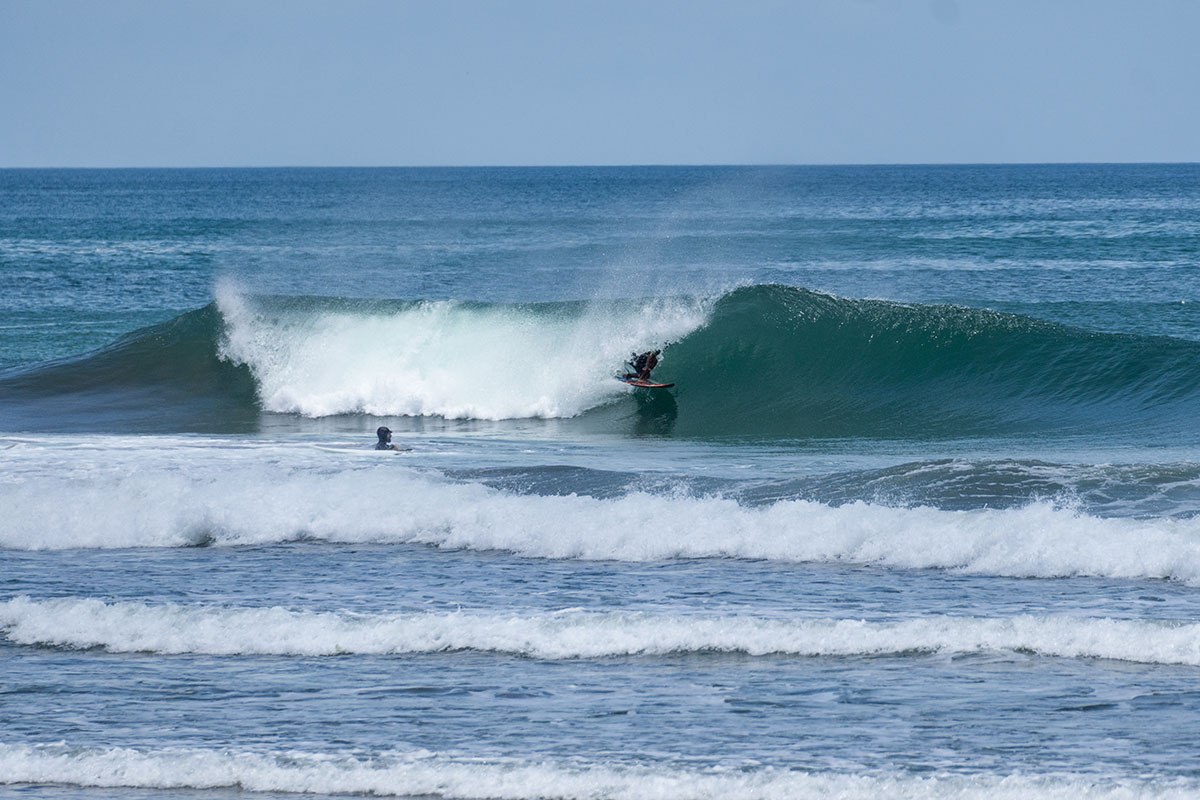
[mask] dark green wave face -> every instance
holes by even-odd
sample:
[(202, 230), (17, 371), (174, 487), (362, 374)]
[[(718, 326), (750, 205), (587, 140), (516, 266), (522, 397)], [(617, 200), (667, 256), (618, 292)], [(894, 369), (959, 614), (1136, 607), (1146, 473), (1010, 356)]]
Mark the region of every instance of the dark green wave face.
[(0, 375), (0, 409), (15, 430), (62, 431), (248, 432), (257, 429), (260, 415), (255, 382), (248, 369), (221, 359), (218, 350), (223, 321), (214, 303), (163, 323), (136, 331), (99, 350), (76, 358), (54, 361)]
[(1197, 383), (1200, 378), (1200, 344), (1168, 338), (1101, 334), (1029, 318), (976, 309), (844, 299), (782, 286), (756, 286), (732, 292), (719, 300), (709, 323), (671, 348), (657, 378), (678, 383), (676, 433), (699, 436), (721, 434), (803, 437), (965, 437), (1022, 433), (1069, 433), (1077, 429), (1171, 429), (1185, 422), (1197, 408)]
[[(691, 322), (679, 322), (674, 340), (662, 331), (639, 340), (638, 315), (665, 314), (663, 301), (510, 305), (365, 302), (328, 298), (250, 298), (254, 313), (225, 310), (216, 303), (130, 335), (93, 354), (10, 372), (0, 378), (0, 408), (16, 429), (235, 432), (270, 426), (314, 426), (314, 418), (342, 420), (346, 427), (370, 429), (380, 417), (396, 422), (457, 416), (459, 423), (547, 417), (573, 431), (714, 437), (938, 439), (1001, 436), (1069, 437), (1075, 434), (1156, 437), (1166, 441), (1191, 435), (1191, 421), (1200, 405), (1200, 343), (1169, 338), (1104, 334), (987, 310), (846, 299), (783, 286), (752, 286), (720, 296)], [(655, 378), (677, 384), (672, 392), (629, 391), (611, 379), (623, 366), (620, 355), (597, 359), (597, 351), (667, 345)], [(545, 394), (529, 414), (521, 404), (534, 368), (560, 378), (572, 369), (573, 380), (534, 386)], [(359, 387), (361, 396), (337, 403), (319, 396), (319, 389), (341, 380)], [(498, 401), (489, 407), (466, 402), (470, 392)], [(476, 413), (440, 412), (441, 408), (483, 408)], [(415, 406), (415, 384), (430, 398)], [(496, 365), (493, 350), (513, 363)]]

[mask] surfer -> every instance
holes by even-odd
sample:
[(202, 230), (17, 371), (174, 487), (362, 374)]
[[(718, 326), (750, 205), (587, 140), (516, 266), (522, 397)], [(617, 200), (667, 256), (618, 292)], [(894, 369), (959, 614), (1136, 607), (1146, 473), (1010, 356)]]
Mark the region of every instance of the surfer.
[(636, 354), (632, 354), (632, 359), (631, 364), (639, 380), (643, 382), (648, 382), (652, 371), (658, 364), (661, 350), (648, 351), (640, 355)]
[(391, 430), (384, 426), (377, 428), (377, 434), (378, 440), (374, 450), (391, 450), (401, 452), (407, 450), (391, 442), (392, 436)]

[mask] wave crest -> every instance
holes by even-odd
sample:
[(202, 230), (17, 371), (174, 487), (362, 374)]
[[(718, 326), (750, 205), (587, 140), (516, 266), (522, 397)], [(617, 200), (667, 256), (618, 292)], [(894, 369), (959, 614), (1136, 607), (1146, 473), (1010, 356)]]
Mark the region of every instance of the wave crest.
[(1112, 659), (1143, 663), (1200, 666), (1200, 625), (1053, 615), (1021, 615), (1002, 619), (937, 615), (890, 621), (851, 619), (771, 619), (747, 616), (686, 616), (665, 613), (588, 611), (483, 613), (467, 612), (365, 615), (266, 608), (231, 608), (100, 601), (92, 598), (35, 600), (20, 596), (0, 604), (0, 630), (13, 644), (105, 649), (110, 652), (145, 652), (163, 654), (325, 656), (349, 654), (404, 654), (472, 650), (553, 660), (694, 653), (813, 656), (870, 656), (921, 653), (963, 654), (990, 651), (1025, 652), (1051, 657)]
[(610, 498), (513, 494), (476, 484), (456, 483), (373, 459), (355, 468), (328, 473), (326, 463), (292, 468), (269, 464), (189, 463), (186, 474), (174, 466), (124, 464), (79, 475), (39, 474), (0, 484), (0, 507), (5, 508), (6, 524), (0, 528), (0, 547), (23, 550), (267, 544), (300, 539), (426, 545), (448, 549), (499, 550), (534, 558), (645, 561), (700, 558), (739, 558), (783, 561), (866, 563), (898, 568), (934, 568), (1013, 577), (1089, 576), (1172, 579), (1200, 585), (1200, 518), (1110, 518), (1088, 515), (1044, 501), (1008, 509), (943, 510), (926, 506), (896, 507), (860, 501), (837, 505), (794, 499), (752, 506), (728, 498), (663, 495), (636, 491)]
[(1200, 785), (1195, 779), (1131, 779), (1092, 774), (1065, 774), (1040, 776), (934, 773), (925, 775), (825, 773), (763, 767), (737, 769), (608, 763), (529, 761), (499, 758), (472, 758), (419, 751), (372, 754), (282, 752), (191, 748), (82, 748), (63, 745), (0, 744), (0, 782), (164, 789), (236, 788), (245, 791), (413, 797), (586, 800), (642, 800), (649, 797), (658, 800), (803, 800), (807, 798), (896, 798), (900, 800), (933, 800), (940, 798), (1003, 800), (1051, 799), (1116, 800), (1134, 797), (1179, 800), (1194, 797)]

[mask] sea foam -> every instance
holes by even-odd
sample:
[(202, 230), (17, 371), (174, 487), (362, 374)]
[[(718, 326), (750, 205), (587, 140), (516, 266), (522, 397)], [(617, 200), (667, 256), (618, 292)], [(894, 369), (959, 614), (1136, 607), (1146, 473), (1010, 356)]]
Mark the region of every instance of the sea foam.
[(108, 449), (95, 461), (76, 451), (59, 469), (34, 460), (26, 470), (15, 469), (0, 486), (0, 548), (29, 550), (267, 544), (305, 539), (347, 543), (421, 544), (446, 549), (495, 550), (536, 558), (641, 561), (701, 558), (732, 558), (803, 562), (852, 562), (902, 568), (932, 568), (1015, 577), (1089, 576), (1172, 579), (1200, 585), (1200, 519), (1095, 517), (1043, 500), (1020, 508), (949, 511), (927, 506), (899, 507), (860, 501), (837, 506), (798, 499), (751, 507), (729, 498), (636, 492), (613, 498), (524, 495), (446, 479), (365, 453), (339, 460), (321, 453), (306, 462), (281, 463), (268, 452), (226, 460), (182, 457), (173, 447), (160, 451), (140, 449), (130, 458)]
[(1021, 652), (1063, 658), (1100, 658), (1146, 663), (1200, 666), (1200, 625), (1057, 615), (1023, 615), (995, 618), (936, 615), (885, 621), (826, 618), (772, 619), (743, 615), (718, 616), (619, 611), (589, 611), (481, 613), (356, 614), (291, 610), (278, 607), (250, 608), (103, 601), (93, 598), (32, 599), (18, 596), (0, 604), (0, 633), (13, 644), (172, 654), (321, 656), (329, 655), (430, 653), (467, 650), (534, 657), (547, 660), (697, 653), (812, 656), (868, 656), (919, 653), (963, 654), (990, 651)]
[(0, 783), (160, 789), (237, 789), (242, 791), (511, 800), (796, 800), (800, 798), (893, 798), (919, 800), (946, 798), (1001, 800), (1131, 800), (1135, 798), (1181, 799), (1194, 797), (1200, 786), (1194, 779), (1148, 780), (1068, 773), (1033, 777), (1020, 775), (931, 773), (918, 776), (901, 773), (810, 772), (760, 766), (747, 768), (651, 766), (636, 764), (537, 761), (473, 758), (420, 751), (380, 753), (369, 757), (342, 753), (266, 752), (232, 749), (165, 748), (153, 749), (72, 747), (64, 744), (44, 745), (0, 744)]

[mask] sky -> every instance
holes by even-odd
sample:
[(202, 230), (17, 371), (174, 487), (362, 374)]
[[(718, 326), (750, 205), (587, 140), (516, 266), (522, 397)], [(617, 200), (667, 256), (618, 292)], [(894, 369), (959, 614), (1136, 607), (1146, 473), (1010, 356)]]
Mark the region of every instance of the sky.
[(317, 166), (978, 163), (1200, 161), (1200, 3), (1195, 0), (590, 0), (328, 0), (0, 0), (0, 166)]

